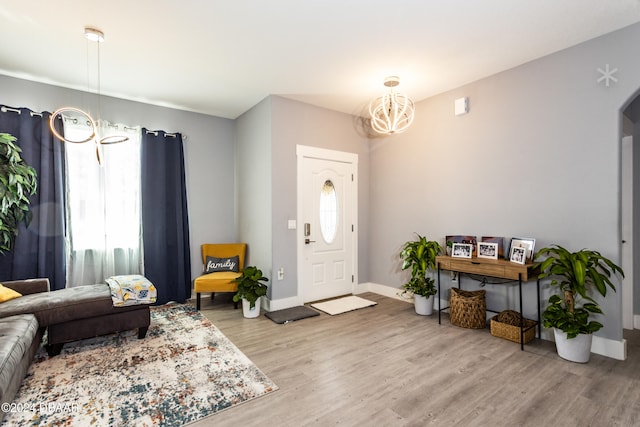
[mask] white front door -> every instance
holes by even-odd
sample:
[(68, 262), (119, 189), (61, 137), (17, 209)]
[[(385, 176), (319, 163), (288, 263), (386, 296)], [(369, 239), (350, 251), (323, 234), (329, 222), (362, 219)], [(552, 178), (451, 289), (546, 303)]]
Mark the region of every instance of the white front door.
[(356, 282), (357, 263), (356, 258), (357, 234), (356, 230), (357, 208), (357, 183), (356, 179), (357, 155), (311, 147), (297, 146), (298, 162), (298, 291), (304, 303), (353, 293)]

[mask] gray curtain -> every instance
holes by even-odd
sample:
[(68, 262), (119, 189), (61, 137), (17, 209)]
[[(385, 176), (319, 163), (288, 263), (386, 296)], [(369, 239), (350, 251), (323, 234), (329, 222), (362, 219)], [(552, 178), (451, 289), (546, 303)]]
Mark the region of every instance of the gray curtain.
[[(36, 170), (38, 177), (38, 188), (36, 194), (31, 197), (31, 209), (33, 218), (28, 228), (21, 224), (13, 252), (0, 257), (0, 281), (44, 277), (49, 278), (52, 289), (64, 289), (66, 280), (65, 233), (64, 150), (64, 145), (53, 136), (49, 128), (50, 112), (37, 113), (25, 108), (15, 108), (0, 105), (0, 132), (8, 133), (16, 137), (18, 146), (22, 149), (22, 155), (27, 164)], [(62, 134), (62, 123), (59, 130)]]

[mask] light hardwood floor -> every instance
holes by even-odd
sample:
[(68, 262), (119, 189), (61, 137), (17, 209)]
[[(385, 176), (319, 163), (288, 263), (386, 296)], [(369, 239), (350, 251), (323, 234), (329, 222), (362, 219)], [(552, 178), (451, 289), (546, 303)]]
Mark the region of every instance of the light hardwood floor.
[(490, 335), (489, 330), (469, 330), (450, 325), (446, 314), (442, 325), (438, 325), (437, 316), (425, 317), (416, 315), (411, 304), (367, 292), (359, 296), (379, 302), (377, 306), (335, 316), (325, 314), (279, 326), (262, 315), (257, 319), (243, 319), (241, 309), (235, 310), (227, 298), (216, 296), (216, 301), (203, 300), (203, 313), (268, 376), (280, 387), (278, 391), (229, 409), (199, 422), (193, 426), (305, 426), (310, 425), (379, 426), (640, 426), (640, 331), (627, 331), (629, 358), (622, 362), (594, 354), (588, 364), (576, 364), (562, 360), (556, 355), (554, 343), (535, 340), (521, 351), (519, 345)]

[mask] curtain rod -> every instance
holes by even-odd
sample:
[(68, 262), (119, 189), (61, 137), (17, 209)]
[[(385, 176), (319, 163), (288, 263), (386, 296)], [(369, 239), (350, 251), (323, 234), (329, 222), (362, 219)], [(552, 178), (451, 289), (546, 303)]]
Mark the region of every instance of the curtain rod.
[[(21, 110), (5, 106), (2, 106), (0, 109), (3, 112), (14, 112), (18, 114), (21, 114)], [(33, 111), (30, 111), (30, 115), (33, 116), (38, 116), (42, 117), (43, 115), (42, 113), (38, 113)]]
[[(13, 107), (1, 106), (0, 111), (5, 112), (14, 112), (21, 115), (21, 109), (11, 108)], [(42, 117), (43, 115), (42, 113), (38, 113), (33, 111), (30, 111), (31, 116), (38, 116)], [(165, 136), (170, 137), (176, 138), (178, 134), (174, 133), (165, 133)], [(158, 137), (158, 131), (154, 131), (146, 130), (146, 134), (153, 134)], [(107, 122), (107, 126), (112, 127), (118, 127), (118, 125)], [(136, 130), (133, 127), (123, 126), (125, 130)], [(75, 119), (70, 119), (75, 123), (77, 123), (77, 119), (73, 118)], [(183, 141), (187, 139), (186, 135), (183, 135)]]
[[(149, 134), (153, 134), (154, 136), (158, 136), (159, 132), (160, 131), (156, 131), (146, 130), (146, 133)], [(177, 137), (177, 134), (175, 133), (165, 133), (165, 136), (169, 137), (173, 137), (173, 138)], [(183, 139), (185, 139), (185, 137), (183, 134)]]
[[(109, 122), (107, 121), (103, 121), (104, 125), (109, 128), (119, 129), (122, 125), (122, 129), (126, 131), (131, 131), (138, 130), (138, 128), (130, 126), (114, 123)], [(62, 119), (68, 122), (72, 122), (74, 124), (78, 124), (79, 122), (77, 118), (76, 117), (70, 118), (72, 117), (64, 116), (65, 115), (61, 116)], [(88, 126), (92, 125), (87, 121), (84, 123)]]

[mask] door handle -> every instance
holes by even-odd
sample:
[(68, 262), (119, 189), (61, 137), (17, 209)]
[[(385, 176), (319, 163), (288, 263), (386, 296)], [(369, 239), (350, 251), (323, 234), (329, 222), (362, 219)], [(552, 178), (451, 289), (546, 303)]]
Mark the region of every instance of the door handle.
[(305, 238), (305, 244), (315, 243), (315, 241), (308, 239), (310, 238)]

